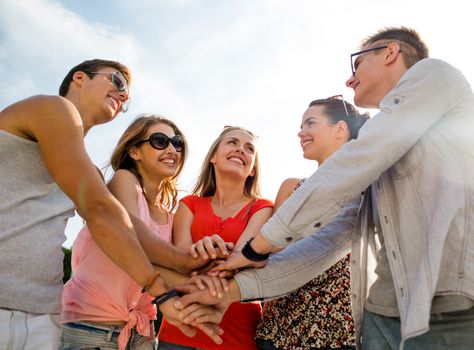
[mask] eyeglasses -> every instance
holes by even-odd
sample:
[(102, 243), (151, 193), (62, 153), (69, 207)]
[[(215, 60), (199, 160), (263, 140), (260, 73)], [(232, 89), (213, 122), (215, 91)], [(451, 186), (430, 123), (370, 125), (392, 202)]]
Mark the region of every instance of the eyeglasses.
[(344, 99), (342, 94), (338, 94), (340, 95), (336, 95), (326, 98), (328, 100), (341, 100), (343, 104), (345, 112), (347, 118), (347, 122), (349, 122), (349, 115), (345, 100)]
[(136, 144), (137, 146), (146, 142), (149, 142), (152, 147), (159, 150), (165, 150), (169, 145), (171, 143), (177, 152), (183, 152), (185, 145), (185, 143), (182, 137), (178, 135), (176, 135), (171, 138), (165, 134), (160, 132), (152, 133), (149, 138), (145, 140), (141, 141)]
[(128, 110), (130, 102), (130, 99), (128, 85), (127, 81), (121, 72), (117, 71), (115, 72), (86, 72), (92, 74), (97, 74), (110, 75), (111, 77), (111, 81), (115, 89), (120, 92), (126, 92), (127, 94), (127, 99), (126, 101), (122, 101), (122, 112), (125, 112), (124, 113)]
[(363, 50), (355, 53), (350, 54), (351, 64), (352, 75), (354, 76), (355, 74), (355, 72), (358, 66), (357, 58), (356, 57), (364, 53), (381, 49), (387, 48), (389, 46), (387, 45), (383, 45), (385, 46), (380, 46)]

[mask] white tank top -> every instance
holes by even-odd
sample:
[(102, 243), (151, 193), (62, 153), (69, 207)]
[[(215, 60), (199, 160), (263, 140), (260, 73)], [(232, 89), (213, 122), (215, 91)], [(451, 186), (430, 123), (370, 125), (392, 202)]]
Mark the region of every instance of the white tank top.
[(47, 171), (39, 146), (36, 142), (24, 139), (4, 131), (0, 130), (0, 307), (35, 313), (59, 313), (63, 272), (63, 255), (61, 247), (65, 239), (64, 232), (67, 220), (74, 214), (72, 201), (60, 190)]

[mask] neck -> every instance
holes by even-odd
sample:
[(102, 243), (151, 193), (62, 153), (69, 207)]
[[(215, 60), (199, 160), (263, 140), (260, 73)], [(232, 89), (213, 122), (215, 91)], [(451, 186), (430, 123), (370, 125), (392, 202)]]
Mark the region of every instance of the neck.
[(141, 172), (140, 173), (142, 180), (142, 186), (145, 193), (145, 196), (149, 204), (154, 205), (158, 202), (159, 192), (159, 187), (161, 184), (163, 180), (163, 178), (153, 178), (149, 177), (146, 173)]
[(75, 92), (74, 94), (71, 90), (65, 97), (67, 99), (71, 102), (73, 103), (77, 110), (82, 121), (84, 133), (84, 137), (88, 132), (94, 125), (92, 121), (93, 118), (90, 118), (83, 107), (81, 105), (79, 98)]
[(220, 205), (224, 205), (228, 203), (238, 202), (248, 198), (245, 196), (244, 191), (245, 181), (238, 181), (238, 182), (228, 179), (219, 179), (216, 173), (216, 190), (212, 198), (214, 204)]

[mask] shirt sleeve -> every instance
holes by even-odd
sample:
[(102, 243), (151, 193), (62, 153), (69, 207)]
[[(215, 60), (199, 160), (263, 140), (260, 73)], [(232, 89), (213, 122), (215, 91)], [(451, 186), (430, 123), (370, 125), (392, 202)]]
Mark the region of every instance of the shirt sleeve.
[(184, 203), (190, 210), (193, 214), (195, 214), (198, 201), (200, 197), (199, 197), (195, 195), (190, 195), (183, 197), (180, 201), (180, 203)]
[(234, 276), (239, 287), (242, 301), (260, 300), (277, 298), (285, 295), (302, 286), (331, 267), (348, 253), (350, 249), (352, 236), (360, 203), (360, 196), (352, 200), (343, 208), (338, 216), (329, 224), (313, 234), (290, 245), (278, 253), (271, 256), (268, 263), (264, 268), (243, 270)]
[(264, 199), (259, 199), (255, 201), (255, 202), (252, 206), (249, 212), (249, 215), (250, 217), (258, 211), (264, 208), (271, 207), (272, 209), (274, 205), (272, 201)]
[(466, 96), (470, 89), (467, 81), (457, 69), (442, 61), (434, 59), (426, 59), (417, 63), (404, 74), (395, 88), (387, 94), (380, 104), (380, 112), (365, 123), (361, 129), (358, 138), (345, 144), (334, 154), (286, 200), (262, 228), (262, 234), (268, 242), (277, 247), (284, 247), (291, 242), (311, 234), (316, 229), (329, 223), (349, 200), (362, 192), (384, 172), (404, 156), (408, 151), (434, 124), (441, 120), (448, 110)]

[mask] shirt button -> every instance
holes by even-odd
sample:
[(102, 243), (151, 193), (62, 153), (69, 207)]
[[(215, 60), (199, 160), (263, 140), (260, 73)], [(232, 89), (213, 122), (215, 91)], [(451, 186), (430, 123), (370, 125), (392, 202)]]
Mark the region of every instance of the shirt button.
[(318, 228), (322, 225), (320, 224), (322, 223), (318, 222), (315, 224), (314, 225), (315, 228)]
[(294, 239), (291, 237), (287, 237), (285, 238), (287, 242), (290, 242)]

